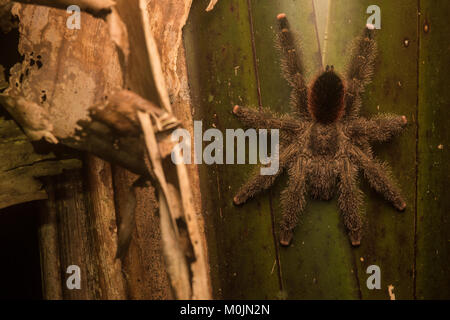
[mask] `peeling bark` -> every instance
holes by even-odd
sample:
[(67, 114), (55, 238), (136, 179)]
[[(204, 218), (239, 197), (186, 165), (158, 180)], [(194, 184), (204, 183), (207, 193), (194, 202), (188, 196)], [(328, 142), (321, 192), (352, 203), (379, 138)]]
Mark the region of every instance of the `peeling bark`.
[(21, 35), (19, 45), (19, 53), (24, 55), (24, 61), (11, 69), (10, 86), (4, 93), (13, 97), (21, 96), (30, 101), (40, 104), (43, 109), (47, 111), (54, 128), (53, 133), (57, 138), (66, 138), (74, 135), (79, 120), (87, 120), (89, 107), (101, 101), (111, 92), (122, 87), (122, 74), (115, 46), (110, 38), (106, 23), (82, 12), (82, 30), (71, 30), (65, 27), (65, 13), (59, 10), (41, 6), (33, 6), (16, 4), (13, 8), (13, 13), (19, 17), (20, 21), (19, 30)]
[(0, 153), (2, 156), (0, 163), (0, 209), (13, 205), (29, 201), (47, 199), (47, 194), (42, 188), (42, 182), (35, 178), (43, 176), (56, 175), (61, 173), (65, 169), (71, 169), (81, 167), (81, 162), (75, 159), (59, 160), (51, 153), (43, 155), (35, 153), (32, 145), (25, 135), (21, 132), (18, 126), (11, 120), (6, 120), (0, 117)]
[[(163, 72), (171, 99), (174, 114), (181, 122), (183, 127), (193, 135), (192, 107), (188, 82), (184, 48), (182, 40), (182, 32), (188, 16), (192, 1), (188, 0), (182, 1), (171, 0), (163, 3), (153, 0), (148, 1), (147, 11), (151, 13), (149, 17), (153, 33), (160, 52), (163, 67)], [(194, 248), (195, 261), (190, 261), (190, 267), (193, 274), (192, 283), (193, 299), (211, 299), (211, 290), (209, 280), (209, 271), (206, 240), (204, 236), (204, 220), (201, 214), (201, 197), (197, 165), (187, 165), (177, 166), (177, 178), (183, 198), (183, 220), (186, 225), (191, 248)]]
[[(0, 30), (5, 34), (11, 31), (12, 29), (17, 27), (17, 22), (13, 17), (11, 13), (11, 9), (13, 5), (13, 3), (9, 0), (0, 0)], [(0, 89), (2, 89), (1, 86)]]
[(150, 27), (153, 34), (158, 45), (158, 50), (161, 57), (161, 65), (169, 95), (173, 98), (178, 95), (180, 88), (180, 80), (177, 73), (177, 64), (180, 45), (182, 44), (182, 30), (187, 20), (192, 2), (192, 0), (168, 0), (163, 3), (157, 0), (149, 0), (147, 6), (147, 11), (152, 14), (149, 15), (150, 21)]
[[(185, 74), (180, 78), (177, 68), (180, 64), (178, 55), (181, 51), (181, 32), (187, 18), (191, 1), (180, 2), (170, 10), (159, 12), (170, 13), (170, 20), (165, 38), (158, 34), (162, 50), (158, 52), (157, 41), (153, 37), (150, 25), (154, 17), (149, 11), (148, 6), (161, 7), (146, 0), (135, 0), (130, 2), (121, 1), (117, 9), (107, 8), (106, 22), (84, 13), (82, 29), (77, 31), (59, 27), (65, 24), (64, 12), (44, 6), (61, 8), (67, 3), (63, 1), (21, 1), (45, 6), (14, 5), (13, 11), (20, 19), (20, 36), (19, 52), (25, 56), (23, 63), (15, 65), (11, 70), (10, 85), (2, 97), (3, 102), (27, 135), (32, 139), (44, 138), (53, 142), (59, 141), (74, 148), (91, 152), (122, 166), (153, 181), (158, 180), (162, 234), (170, 277), (176, 298), (210, 298), (210, 293), (204, 240), (200, 235), (199, 221), (189, 192), (181, 192), (182, 212), (175, 212), (175, 193), (165, 186), (160, 158), (168, 155), (172, 149), (166, 134), (160, 134), (158, 139), (156, 133), (175, 128), (179, 123), (171, 114), (172, 110), (165, 82), (169, 83), (171, 97), (182, 102), (184, 108), (189, 108), (187, 86)], [(73, 255), (61, 254), (61, 261), (69, 263), (67, 258), (80, 258), (80, 254), (87, 255), (87, 274), (95, 279), (94, 284), (83, 284), (91, 292), (78, 296), (86, 298), (122, 298), (127, 290), (119, 273), (121, 260), (114, 261), (111, 249), (117, 245), (113, 198), (109, 165), (89, 156), (87, 163), (90, 197), (87, 206), (89, 213), (82, 224), (94, 229), (88, 236), (93, 238), (81, 245), (82, 240), (79, 236), (75, 242), (80, 242), (80, 249)], [(136, 187), (118, 216), (125, 224), (126, 243), (135, 226), (128, 215), (135, 210), (140, 191)], [(151, 168), (146, 167), (141, 134), (138, 126), (136, 113), (150, 118), (143, 129), (152, 132), (153, 142), (147, 151), (152, 163)], [(93, 5), (97, 1), (70, 1), (87, 11), (98, 15), (104, 8)], [(183, 166), (177, 173), (180, 186), (185, 189), (191, 186)], [(71, 236), (67, 227), (70, 217), (61, 228), (60, 237)], [(119, 89), (125, 85), (144, 97)], [(63, 290), (63, 297), (78, 297)], [(104, 261), (105, 265), (96, 269), (97, 260)], [(153, 28), (160, 27), (165, 18), (159, 16), (160, 21)], [(128, 34), (122, 18), (131, 32)], [(189, 122), (191, 118), (187, 117), (182, 120)], [(129, 52), (129, 40), (133, 50)], [(162, 65), (159, 57), (161, 53), (163, 57)], [(62, 251), (72, 248), (64, 246)], [(129, 190), (123, 193), (130, 195)]]
[[(134, 226), (132, 232), (131, 242), (129, 248), (122, 261), (124, 277), (127, 284), (127, 297), (130, 299), (168, 299), (172, 298), (169, 288), (169, 282), (162, 257), (161, 246), (161, 235), (159, 225), (158, 206), (155, 195), (155, 191), (153, 187), (149, 187), (136, 190), (136, 204), (134, 218)], [(117, 219), (120, 226), (122, 223), (122, 219), (129, 219), (130, 202), (129, 195), (132, 185), (139, 177), (118, 166), (113, 166), (114, 187)]]
[(115, 5), (115, 1), (111, 0), (15, 0), (13, 1), (28, 4), (32, 4), (52, 7), (61, 9), (65, 9), (72, 5), (76, 5), (80, 7), (81, 10), (96, 14), (99, 14), (103, 12), (109, 12), (114, 5)]

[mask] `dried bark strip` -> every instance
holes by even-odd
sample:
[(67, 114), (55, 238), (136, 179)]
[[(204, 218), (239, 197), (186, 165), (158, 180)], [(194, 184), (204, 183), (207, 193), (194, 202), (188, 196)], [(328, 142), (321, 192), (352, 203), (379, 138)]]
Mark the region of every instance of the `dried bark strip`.
[(111, 0), (13, 0), (16, 2), (27, 4), (31, 4), (47, 6), (61, 9), (65, 9), (72, 5), (76, 5), (80, 7), (81, 10), (96, 14), (99, 14), (103, 12), (109, 12), (114, 5), (115, 5), (115, 1)]
[(211, 0), (206, 9), (207, 12), (212, 11), (217, 3), (219, 1), (217, 0)]
[(174, 195), (169, 193), (167, 184), (162, 167), (161, 159), (149, 115), (139, 111), (138, 115), (144, 134), (149, 158), (150, 158), (152, 169), (156, 175), (160, 209), (160, 219), (163, 250), (168, 273), (176, 299), (190, 299), (192, 294), (187, 263), (185, 256), (180, 247), (178, 228), (174, 218), (176, 209), (174, 207), (175, 201), (169, 198)]

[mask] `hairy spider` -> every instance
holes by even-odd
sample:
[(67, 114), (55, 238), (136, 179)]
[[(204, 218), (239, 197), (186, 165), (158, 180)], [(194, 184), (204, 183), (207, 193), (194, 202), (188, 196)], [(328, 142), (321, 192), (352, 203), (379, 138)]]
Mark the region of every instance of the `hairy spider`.
[(355, 246), (360, 244), (363, 221), (361, 213), (362, 193), (358, 187), (358, 174), (361, 169), (372, 188), (383, 195), (398, 211), (403, 211), (406, 205), (397, 186), (393, 183), (387, 165), (374, 158), (369, 142), (386, 141), (400, 132), (407, 122), (406, 116), (382, 114), (368, 119), (359, 116), (362, 94), (366, 85), (371, 81), (376, 53), (373, 25), (367, 25), (362, 36), (355, 39), (351, 46), (350, 57), (344, 80), (329, 66), (317, 76), (308, 89), (305, 81), (303, 63), (285, 14), (279, 14), (277, 18), (279, 26), (277, 37), (277, 46), (281, 53), (283, 75), (292, 88), (291, 97), (292, 116), (285, 115), (279, 116), (267, 110), (263, 111), (237, 106), (233, 107), (233, 112), (247, 127), (280, 129), (279, 171), (274, 175), (255, 175), (239, 190), (233, 200), (236, 205), (242, 204), (255, 195), (272, 186), (278, 176), (285, 170), (289, 176), (288, 185), (281, 195), (282, 206), (283, 210), (280, 235), (280, 243), (286, 246), (290, 244), (300, 214), (305, 206), (307, 192), (314, 198), (329, 200), (337, 190), (338, 202), (351, 243)]

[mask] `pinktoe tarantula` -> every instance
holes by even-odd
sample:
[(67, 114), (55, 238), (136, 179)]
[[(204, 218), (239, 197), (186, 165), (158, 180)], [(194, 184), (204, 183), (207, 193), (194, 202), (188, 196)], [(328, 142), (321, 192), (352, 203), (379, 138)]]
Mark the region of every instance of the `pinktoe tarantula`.
[(362, 36), (355, 39), (350, 52), (350, 61), (343, 81), (334, 71), (333, 66), (329, 67), (316, 78), (308, 89), (305, 82), (303, 66), (300, 53), (295, 46), (294, 37), (290, 30), (285, 13), (277, 16), (279, 27), (277, 42), (282, 58), (282, 70), (285, 78), (292, 88), (291, 101), (293, 116), (278, 116), (268, 111), (260, 112), (245, 107), (235, 106), (233, 112), (247, 127), (276, 129), (280, 129), (280, 138), (279, 171), (274, 175), (257, 175), (250, 179), (239, 191), (234, 198), (234, 203), (238, 205), (271, 186), (279, 175), (286, 169), (289, 176), (288, 185), (281, 195), (283, 211), (281, 224), (280, 241), (281, 245), (289, 245), (293, 236), (293, 230), (298, 223), (299, 215), (305, 207), (305, 197), (308, 192), (312, 197), (327, 200), (331, 198), (337, 189), (338, 202), (352, 245), (356, 246), (360, 244), (363, 221), (361, 216), (362, 194), (358, 187), (357, 177), (360, 169), (372, 188), (383, 195), (397, 209), (401, 211), (407, 206), (396, 185), (392, 182), (387, 165), (374, 158), (369, 142), (386, 141), (400, 132), (407, 122), (406, 116), (388, 115), (378, 115), (370, 119), (360, 117), (361, 96), (366, 85), (371, 81), (376, 53), (376, 44), (373, 37), (373, 26), (367, 25)]

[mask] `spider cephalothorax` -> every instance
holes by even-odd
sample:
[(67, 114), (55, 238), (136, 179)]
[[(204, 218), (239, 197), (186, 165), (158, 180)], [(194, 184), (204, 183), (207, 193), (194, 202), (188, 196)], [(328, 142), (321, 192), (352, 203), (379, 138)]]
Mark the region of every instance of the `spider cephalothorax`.
[(280, 129), (280, 138), (279, 171), (274, 175), (255, 175), (241, 188), (234, 198), (234, 204), (241, 204), (273, 184), (278, 176), (285, 170), (289, 176), (288, 185), (281, 195), (283, 211), (281, 224), (280, 241), (281, 245), (287, 245), (292, 241), (293, 231), (298, 222), (299, 216), (305, 206), (305, 198), (307, 194), (319, 199), (328, 200), (337, 192), (339, 205), (352, 245), (360, 245), (363, 221), (361, 213), (362, 195), (357, 182), (358, 174), (361, 170), (373, 189), (379, 192), (399, 210), (404, 210), (406, 206), (398, 188), (392, 181), (387, 165), (374, 158), (369, 143), (386, 141), (400, 132), (407, 122), (406, 116), (388, 115), (378, 115), (370, 119), (360, 117), (361, 96), (365, 87), (371, 80), (376, 52), (376, 44), (373, 38), (373, 25), (366, 26), (363, 35), (355, 39), (350, 51), (350, 60), (343, 80), (334, 70), (333, 66), (327, 68), (307, 87), (304, 77), (304, 70), (300, 53), (296, 47), (293, 35), (290, 31), (285, 14), (279, 14), (277, 18), (279, 23), (279, 31), (277, 41), (282, 57), (282, 70), (284, 76), (292, 88), (291, 101), (294, 116), (278, 116), (267, 110), (263, 112), (235, 105), (233, 112), (246, 126), (256, 128)]

